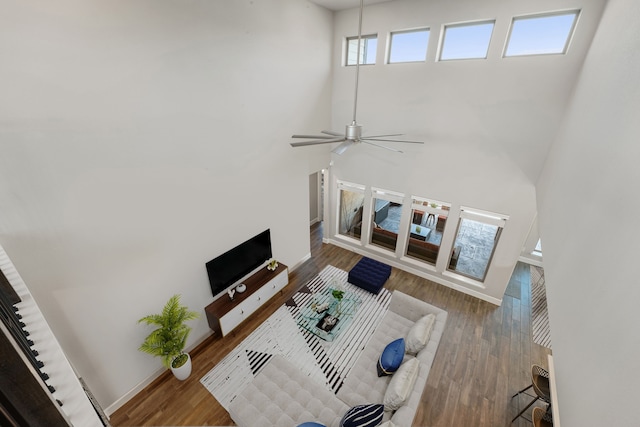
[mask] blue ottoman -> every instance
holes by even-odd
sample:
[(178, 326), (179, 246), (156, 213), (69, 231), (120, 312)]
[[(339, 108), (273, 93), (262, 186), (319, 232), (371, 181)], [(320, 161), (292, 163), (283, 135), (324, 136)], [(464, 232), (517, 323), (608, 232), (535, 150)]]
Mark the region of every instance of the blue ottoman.
[(348, 282), (372, 293), (378, 294), (386, 281), (390, 277), (391, 271), (391, 267), (375, 260), (365, 257), (363, 257), (350, 271), (348, 275)]

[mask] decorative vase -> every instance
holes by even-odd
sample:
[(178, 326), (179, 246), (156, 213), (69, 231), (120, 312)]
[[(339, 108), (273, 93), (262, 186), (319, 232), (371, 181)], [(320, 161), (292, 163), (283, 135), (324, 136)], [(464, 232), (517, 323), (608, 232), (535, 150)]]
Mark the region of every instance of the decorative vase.
[(172, 364), (171, 370), (174, 375), (177, 379), (181, 381), (186, 380), (190, 376), (192, 369), (192, 365), (190, 357), (188, 353), (184, 353), (187, 355), (187, 361), (181, 366), (175, 369)]

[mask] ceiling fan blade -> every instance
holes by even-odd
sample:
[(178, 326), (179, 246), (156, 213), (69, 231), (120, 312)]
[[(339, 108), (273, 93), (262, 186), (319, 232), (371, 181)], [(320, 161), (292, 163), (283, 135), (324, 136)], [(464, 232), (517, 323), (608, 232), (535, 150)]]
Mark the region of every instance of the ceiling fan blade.
[(338, 135), (333, 136), (321, 135), (292, 135), (292, 138), (296, 138), (313, 139), (335, 139), (336, 136), (343, 136), (340, 134)]
[(355, 141), (351, 140), (345, 140), (342, 144), (335, 148), (332, 152), (339, 155), (343, 154), (348, 148), (354, 144), (355, 144)]
[(323, 130), (321, 133), (334, 136), (343, 136), (344, 134), (345, 133), (341, 133), (333, 131)]
[(392, 151), (400, 153), (403, 153), (403, 151), (399, 150), (393, 148), (378, 144), (373, 143), (369, 141), (363, 139), (361, 142), (382, 148)]
[(377, 138), (386, 137), (397, 136), (401, 136), (404, 134), (389, 134), (387, 135), (377, 135), (365, 136), (362, 138)]
[(324, 139), (307, 141), (297, 142), (293, 142), (289, 144), (293, 147), (296, 147), (314, 145), (331, 143), (344, 141), (344, 138), (334, 138), (330, 139)]
[(420, 144), (424, 144), (424, 142), (422, 141), (401, 140), (391, 139), (381, 139), (366, 137), (367, 138), (362, 138), (362, 140), (380, 141), (387, 142), (394, 142), (409, 143)]

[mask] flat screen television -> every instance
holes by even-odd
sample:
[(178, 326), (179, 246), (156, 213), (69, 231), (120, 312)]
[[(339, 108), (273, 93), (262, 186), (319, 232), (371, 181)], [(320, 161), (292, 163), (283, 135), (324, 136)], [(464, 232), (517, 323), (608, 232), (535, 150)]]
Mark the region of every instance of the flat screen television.
[(210, 283), (212, 293), (214, 297), (224, 291), (246, 275), (250, 273), (272, 257), (270, 229), (268, 229), (219, 256), (206, 263), (206, 267)]

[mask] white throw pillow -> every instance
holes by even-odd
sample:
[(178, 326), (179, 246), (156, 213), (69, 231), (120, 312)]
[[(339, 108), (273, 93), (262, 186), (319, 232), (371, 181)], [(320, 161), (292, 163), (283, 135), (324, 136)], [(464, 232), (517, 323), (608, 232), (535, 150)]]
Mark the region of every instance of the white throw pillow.
[(414, 324), (410, 329), (405, 340), (406, 348), (406, 353), (414, 355), (424, 348), (429, 340), (432, 331), (435, 324), (435, 314), (431, 313), (421, 318), (417, 321)]
[(385, 411), (395, 411), (404, 404), (409, 397), (413, 389), (419, 372), (420, 364), (419, 360), (415, 358), (411, 358), (402, 364), (392, 377), (387, 387), (383, 401)]

